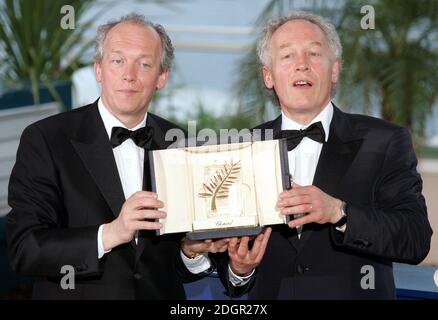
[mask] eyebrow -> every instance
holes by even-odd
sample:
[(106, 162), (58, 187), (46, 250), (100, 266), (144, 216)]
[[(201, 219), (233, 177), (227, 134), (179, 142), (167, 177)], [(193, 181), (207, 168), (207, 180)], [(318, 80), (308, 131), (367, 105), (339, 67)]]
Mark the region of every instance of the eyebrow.
[[(286, 43), (281, 45), (280, 44), (280, 49), (283, 49), (291, 46), (293, 44), (291, 43)], [(322, 43), (318, 41), (314, 41), (310, 43), (311, 47), (313, 45), (316, 45), (322, 47)]]
[[(139, 56), (138, 55), (137, 59), (146, 58), (150, 58), (154, 57), (150, 54), (143, 54)], [(123, 52), (119, 50), (111, 50), (111, 53), (114, 53), (123, 55)]]

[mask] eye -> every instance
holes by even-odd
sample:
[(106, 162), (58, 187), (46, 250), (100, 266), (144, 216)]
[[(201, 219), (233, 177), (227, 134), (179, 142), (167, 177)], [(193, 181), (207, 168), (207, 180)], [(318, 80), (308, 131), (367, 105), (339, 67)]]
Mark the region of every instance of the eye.
[(141, 63), (141, 67), (147, 69), (145, 68), (149, 68), (152, 66), (150, 64), (146, 63)]
[(117, 59), (112, 59), (111, 62), (116, 65), (120, 65), (122, 63), (122, 59), (119, 59), (115, 58)]
[(289, 53), (284, 55), (283, 55), (282, 59), (288, 59), (292, 57), (293, 56)]
[(309, 53), (311, 54), (309, 55), (314, 56), (321, 56), (321, 53), (314, 51), (313, 51)]

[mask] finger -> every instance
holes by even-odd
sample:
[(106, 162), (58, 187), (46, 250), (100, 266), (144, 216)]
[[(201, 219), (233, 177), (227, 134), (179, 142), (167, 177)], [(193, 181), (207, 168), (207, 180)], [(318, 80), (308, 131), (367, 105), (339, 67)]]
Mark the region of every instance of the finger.
[(132, 210), (144, 208), (160, 208), (164, 207), (164, 203), (161, 201), (151, 197), (131, 197), (125, 202), (124, 206), (129, 209), (127, 210)]
[(162, 201), (152, 198), (139, 198), (135, 199), (135, 208), (158, 208), (156, 209), (162, 208), (164, 207), (164, 203)]
[(222, 246), (217, 248), (217, 251), (220, 252), (225, 252), (228, 248), (228, 244), (226, 244)]
[(214, 242), (214, 245), (217, 247), (227, 246), (230, 240), (229, 238), (223, 238), (225, 239), (221, 239)]
[(127, 199), (130, 201), (135, 201), (133, 202), (140, 201), (149, 201), (156, 200), (161, 202), (162, 203), (158, 198), (158, 196), (155, 192), (147, 191), (137, 191), (139, 192), (135, 192), (132, 196)]
[(284, 191), (283, 192), (279, 194), (278, 200), (280, 200), (280, 201), (284, 199), (306, 194), (306, 193), (303, 192), (303, 190), (300, 190), (304, 187), (300, 187), (300, 189), (297, 188)]
[(302, 226), (308, 223), (313, 222), (314, 218), (312, 214), (308, 214), (304, 216), (290, 221), (289, 223), (288, 221), (288, 225), (290, 228), (294, 228), (298, 226)]
[(234, 238), (232, 237), (228, 237), (226, 238), (222, 238), (219, 240), (223, 240), (227, 242), (227, 243), (232, 239)]
[(303, 205), (298, 205), (281, 209), (281, 213), (285, 215), (294, 215), (298, 214), (309, 213), (315, 209), (311, 204), (301, 204)]
[(281, 194), (280, 192), (279, 198), (282, 199), (290, 197), (292, 197), (304, 195), (310, 195), (314, 193), (316, 189), (317, 190), (318, 190), (315, 186), (311, 185), (309, 186), (298, 186), (290, 190), (284, 191)]
[(255, 260), (259, 254), (261, 249), (263, 249), (263, 245), (266, 245), (267, 241), (265, 238), (270, 236), (272, 230), (271, 228), (267, 228), (259, 235), (257, 237), (254, 242), (254, 244), (252, 248), (249, 253), (250, 253), (250, 258), (253, 260)]
[(278, 195), (278, 201), (279, 201), (286, 198), (291, 197), (292, 195), (291, 193), (292, 189), (290, 190), (286, 190), (282, 192)]
[(162, 219), (166, 218), (167, 214), (166, 212), (159, 210), (138, 210), (134, 216), (133, 214), (134, 219), (138, 220), (151, 219)]
[(295, 195), (301, 195), (305, 194), (312, 195), (321, 190), (317, 187), (313, 185), (308, 185), (306, 186), (301, 186), (291, 190), (296, 191), (292, 193)]
[(238, 238), (232, 238), (229, 243), (228, 246), (228, 251), (230, 256), (235, 256), (237, 253), (237, 248)]
[(150, 191), (145, 191), (141, 190), (143, 191), (138, 191), (134, 193), (131, 197), (138, 198), (153, 198), (158, 199), (158, 197), (157, 193)]
[(258, 254), (262, 243), (264, 238), (264, 234), (262, 233), (255, 238), (252, 248), (249, 251), (249, 256), (251, 260), (255, 260)]
[(246, 256), (248, 252), (248, 247), (249, 237), (247, 236), (243, 236), (245, 237), (242, 237), (237, 251), (237, 255), (242, 258)]
[(302, 187), (302, 186), (297, 184), (297, 183), (294, 182), (291, 189), (287, 190), (284, 190), (284, 191), (280, 193), (281, 198), (288, 197), (288, 195), (294, 194), (293, 193), (293, 191), (297, 189), (301, 189)]
[(132, 223), (133, 228), (136, 230), (158, 230), (162, 228), (162, 224), (158, 222), (142, 221), (136, 221)]
[(204, 241), (202, 240), (194, 240), (185, 247), (187, 248), (188, 246), (190, 251), (195, 251), (199, 253), (204, 252), (211, 252), (211, 246)]
[(267, 229), (266, 227), (264, 234), (259, 250), (258, 254), (255, 260), (256, 260), (256, 263), (260, 263), (260, 262), (262, 259), (266, 250), (267, 245), (272, 232), (272, 228), (268, 227)]
[(306, 195), (293, 196), (285, 198), (283, 198), (278, 201), (277, 202), (277, 207), (280, 208), (295, 206), (296, 205), (307, 204), (311, 203), (311, 198), (310, 196), (306, 194)]
[(240, 243), (240, 238), (238, 237), (234, 237), (230, 238), (227, 239), (230, 239), (230, 243), (232, 241), (236, 243), (236, 244)]

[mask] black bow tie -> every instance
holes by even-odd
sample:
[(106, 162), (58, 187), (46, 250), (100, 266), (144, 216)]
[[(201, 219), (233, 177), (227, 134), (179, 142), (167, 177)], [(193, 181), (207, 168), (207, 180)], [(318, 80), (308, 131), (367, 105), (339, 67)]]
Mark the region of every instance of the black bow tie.
[(126, 140), (130, 138), (134, 141), (136, 145), (142, 148), (149, 149), (151, 145), (153, 134), (153, 128), (149, 127), (143, 127), (133, 131), (120, 127), (113, 127), (110, 140), (113, 148), (117, 147), (121, 144)]
[(323, 143), (325, 140), (325, 134), (324, 129), (321, 122), (316, 122), (318, 123), (314, 123), (307, 128), (303, 130), (281, 130), (281, 138), (287, 138), (287, 143), (288, 151), (293, 150), (301, 141), (305, 136), (315, 141)]

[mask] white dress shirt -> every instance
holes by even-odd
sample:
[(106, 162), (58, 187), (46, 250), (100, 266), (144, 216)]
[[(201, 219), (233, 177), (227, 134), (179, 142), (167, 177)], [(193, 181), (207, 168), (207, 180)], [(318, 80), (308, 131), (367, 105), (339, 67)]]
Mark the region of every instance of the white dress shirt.
[[(288, 152), (289, 168), (291, 174), (294, 182), (301, 186), (305, 186), (312, 185), (323, 144), (315, 141), (307, 137), (304, 137), (297, 147)], [(305, 129), (312, 124), (320, 121), (321, 122), (325, 132), (325, 143), (328, 140), (330, 124), (333, 117), (333, 104), (330, 102), (308, 125), (302, 125), (290, 119), (282, 112), (282, 121), (281, 130), (298, 130)], [(301, 228), (299, 225), (297, 228), (299, 238), (301, 234)]]

